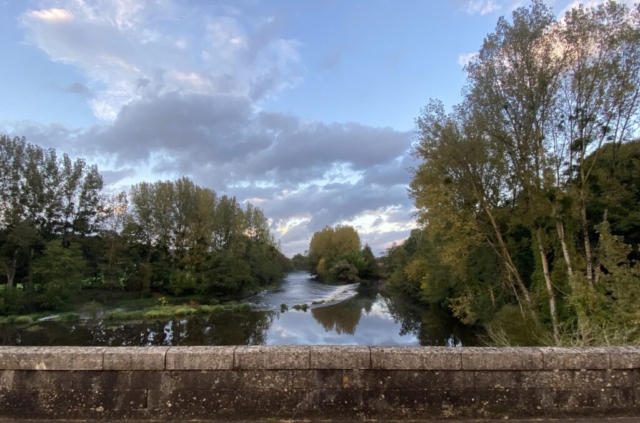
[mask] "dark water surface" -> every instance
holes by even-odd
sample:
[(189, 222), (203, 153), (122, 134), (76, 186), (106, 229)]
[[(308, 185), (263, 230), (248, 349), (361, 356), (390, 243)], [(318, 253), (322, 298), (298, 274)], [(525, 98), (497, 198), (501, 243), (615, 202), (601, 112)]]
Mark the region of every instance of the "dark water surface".
[[(360, 287), (356, 285), (332, 286), (314, 282), (307, 273), (298, 272), (288, 275), (278, 290), (260, 294), (247, 300), (253, 305), (253, 311), (244, 313), (225, 312), (215, 315), (147, 322), (115, 322), (92, 319), (79, 322), (64, 322), (42, 321), (28, 326), (0, 325), (0, 345), (101, 345), (116, 346), (185, 345), (341, 345), (432, 345), (447, 346), (476, 345), (477, 341), (473, 333), (440, 311), (426, 310), (397, 295), (392, 296), (376, 287)], [(292, 305), (305, 303), (312, 307), (305, 312), (291, 309)], [(289, 311), (280, 312), (281, 304), (287, 304)], [(312, 302), (325, 301), (322, 305), (311, 306)]]

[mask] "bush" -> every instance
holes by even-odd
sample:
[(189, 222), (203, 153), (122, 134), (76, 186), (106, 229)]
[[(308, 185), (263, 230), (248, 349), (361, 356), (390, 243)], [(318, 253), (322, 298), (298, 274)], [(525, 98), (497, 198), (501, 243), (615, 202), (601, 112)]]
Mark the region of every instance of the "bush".
[(32, 317), (27, 315), (22, 315), (24, 316), (17, 316), (14, 318), (13, 319), (13, 323), (18, 324), (29, 324), (33, 323), (33, 319)]
[(241, 303), (243, 304), (239, 304), (233, 305), (230, 309), (234, 312), (247, 312), (251, 310), (251, 306), (250, 305), (246, 303)]
[(196, 313), (196, 309), (193, 308), (188, 306), (182, 306), (184, 307), (179, 307), (174, 310), (174, 315), (177, 316), (181, 316), (179, 317), (191, 315)]

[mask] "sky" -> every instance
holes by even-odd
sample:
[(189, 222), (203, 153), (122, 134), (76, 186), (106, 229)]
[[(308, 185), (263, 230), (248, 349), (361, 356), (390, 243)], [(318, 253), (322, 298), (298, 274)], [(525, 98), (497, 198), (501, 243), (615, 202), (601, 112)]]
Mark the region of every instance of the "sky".
[[(415, 225), (407, 189), (415, 162), (410, 147), (416, 140), (415, 119), (431, 98), (442, 100), (447, 107), (457, 103), (466, 78), (462, 67), (480, 47), (485, 36), (493, 30), (498, 18), (529, 2), (523, 0), (13, 0), (0, 0), (0, 133), (27, 137), (28, 141), (98, 164), (109, 192), (117, 192), (139, 182), (189, 177), (195, 182), (263, 208), (286, 255), (305, 252), (312, 234), (327, 225), (351, 224), (377, 255), (405, 238)], [(579, 3), (572, 0), (547, 1), (558, 14)], [(603, 0), (584, 0), (589, 7)]]

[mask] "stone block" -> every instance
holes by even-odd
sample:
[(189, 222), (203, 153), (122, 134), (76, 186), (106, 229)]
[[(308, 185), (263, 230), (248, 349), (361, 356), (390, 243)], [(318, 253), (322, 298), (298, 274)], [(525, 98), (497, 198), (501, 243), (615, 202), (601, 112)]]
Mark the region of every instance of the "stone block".
[(69, 376), (74, 373), (66, 371), (44, 371), (22, 370), (0, 370), (0, 389), (12, 389), (24, 391), (31, 390), (49, 390), (72, 389), (72, 378)]
[(133, 370), (138, 371), (161, 370), (165, 370), (165, 356), (170, 347), (112, 347), (104, 350), (103, 370)]
[(371, 347), (371, 361), (372, 369), (377, 369), (394, 370), (398, 369), (407, 370), (461, 370), (461, 358), (460, 349), (447, 347)]
[(573, 371), (545, 370), (538, 370), (534, 371), (520, 371), (520, 388), (527, 389), (532, 389), (536, 388), (545, 389), (553, 389), (557, 388), (564, 389), (571, 389), (573, 385)]
[(166, 370), (229, 370), (233, 369), (234, 353), (236, 347), (171, 347), (166, 353)]
[(391, 420), (413, 420), (458, 419), (473, 418), (475, 414), (475, 404), (473, 396), (474, 390), (459, 390), (450, 389), (446, 390), (421, 391), (405, 390), (373, 390), (363, 391), (364, 409), (365, 417), (369, 419), (381, 418)]
[(311, 347), (303, 346), (238, 346), (235, 351), (235, 356), (234, 367), (238, 369), (309, 369), (310, 365), (310, 353)]
[[(310, 370), (292, 370), (292, 385), (293, 389), (304, 389), (308, 390), (321, 389), (339, 389), (343, 387), (343, 380), (345, 371), (341, 369), (314, 369)], [(355, 376), (351, 374), (350, 382), (354, 383)], [(349, 371), (352, 372), (361, 372), (359, 371)]]
[[(298, 390), (285, 391), (265, 389), (267, 390), (229, 390), (165, 391), (148, 391), (148, 410), (157, 413), (151, 415), (185, 420), (200, 419), (212, 420), (212, 418), (244, 419), (282, 417), (295, 417), (307, 403), (306, 398), (306, 392)], [(148, 416), (148, 413), (142, 413), (141, 416)]]
[(614, 348), (609, 348), (609, 351), (611, 366), (612, 369), (640, 369), (640, 347), (616, 347)]
[(313, 418), (326, 419), (336, 418), (345, 419), (359, 419), (363, 412), (363, 391), (359, 390), (342, 390), (318, 389), (309, 393), (310, 401), (308, 411)]
[(581, 371), (574, 371), (573, 386), (574, 389), (596, 389), (605, 388), (608, 379), (606, 370), (579, 370)]
[(520, 388), (522, 385), (522, 376), (520, 371), (474, 371), (475, 387), (479, 389), (502, 390)]
[(44, 371), (53, 370), (102, 370), (103, 366), (103, 357), (105, 348), (101, 347), (0, 347), (0, 370), (40, 370)]
[(545, 390), (539, 389), (524, 389), (517, 388), (513, 389), (479, 389), (473, 394), (475, 403), (477, 408), (476, 413), (477, 418), (488, 419), (511, 419), (553, 415), (553, 407), (552, 398), (545, 394)]
[(197, 390), (230, 390), (241, 389), (242, 385), (242, 376), (238, 371), (218, 370), (210, 371), (177, 371), (171, 372), (171, 389), (180, 391)]
[(543, 353), (544, 361), (544, 369), (572, 370), (591, 369), (610, 369), (610, 363), (609, 350), (606, 348), (569, 348), (547, 347), (538, 349)]
[(293, 370), (245, 370), (240, 372), (242, 383), (242, 389), (265, 389), (280, 390), (287, 392), (293, 388), (292, 375)]
[(372, 370), (363, 372), (362, 381), (363, 389), (410, 390), (444, 390), (448, 389), (461, 390), (474, 388), (474, 377), (473, 372), (467, 371), (428, 371), (392, 370)]
[(356, 346), (352, 347), (321, 346), (311, 348), (310, 359), (310, 365), (311, 369), (371, 369), (371, 353), (369, 347)]
[(630, 388), (637, 385), (636, 379), (639, 374), (636, 370), (607, 370), (606, 387), (609, 388)]
[(538, 370), (543, 368), (543, 357), (539, 348), (492, 348), (466, 347), (461, 349), (462, 369), (465, 370)]

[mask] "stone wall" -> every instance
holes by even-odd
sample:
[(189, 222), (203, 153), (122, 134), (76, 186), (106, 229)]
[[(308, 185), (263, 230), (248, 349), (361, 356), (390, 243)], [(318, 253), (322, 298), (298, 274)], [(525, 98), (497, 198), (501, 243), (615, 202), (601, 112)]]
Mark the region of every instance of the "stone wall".
[(251, 418), (336, 419), (402, 419), (632, 416), (640, 414), (640, 348), (593, 348), (583, 349), (537, 348), (327, 347), (321, 346), (287, 347), (153, 347), (149, 348), (51, 347), (0, 347), (0, 418), (51, 418), (56, 419), (105, 418), (156, 419), (247, 419)]

